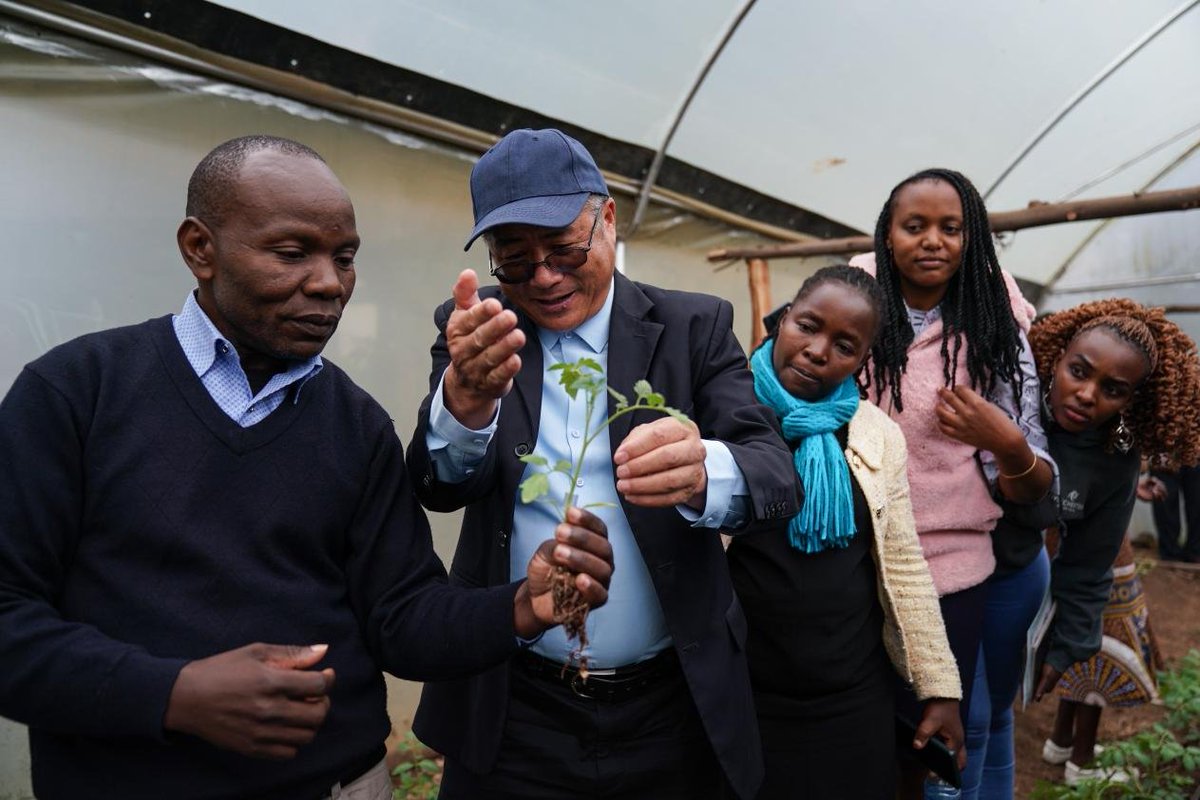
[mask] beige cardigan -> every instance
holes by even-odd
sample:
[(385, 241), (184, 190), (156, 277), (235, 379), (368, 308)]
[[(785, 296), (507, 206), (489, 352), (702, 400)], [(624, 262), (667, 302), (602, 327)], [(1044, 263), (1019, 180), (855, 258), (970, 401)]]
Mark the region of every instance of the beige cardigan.
[(938, 698), (961, 699), (962, 689), (955, 659), (949, 647), (934, 586), (915, 529), (906, 470), (907, 446), (899, 426), (875, 405), (863, 400), (848, 425), (846, 457), (850, 470), (861, 487), (873, 520), (874, 536), (872, 551), (877, 567), (879, 597), (885, 616), (883, 638), (886, 650), (897, 672), (912, 685), (919, 700)]

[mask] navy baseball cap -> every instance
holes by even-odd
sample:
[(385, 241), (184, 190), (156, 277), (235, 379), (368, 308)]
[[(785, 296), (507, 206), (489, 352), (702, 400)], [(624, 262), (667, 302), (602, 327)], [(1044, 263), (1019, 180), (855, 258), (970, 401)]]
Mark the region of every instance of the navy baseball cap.
[(518, 129), (507, 134), (481, 157), (472, 170), (470, 182), (475, 224), (463, 250), (467, 250), (478, 237), (491, 228), (512, 223), (554, 228), (566, 227), (577, 218), (587, 198), (592, 194), (608, 195), (608, 187), (590, 154), (578, 141), (556, 129)]

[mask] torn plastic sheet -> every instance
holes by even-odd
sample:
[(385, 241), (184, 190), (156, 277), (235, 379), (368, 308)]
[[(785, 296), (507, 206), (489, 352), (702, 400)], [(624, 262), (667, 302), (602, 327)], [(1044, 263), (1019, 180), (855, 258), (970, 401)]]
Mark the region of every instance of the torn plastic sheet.
[(58, 58), (68, 58), (94, 60), (94, 57), (62, 42), (49, 39), (44, 36), (26, 35), (15, 30), (7, 24), (0, 29), (0, 41), (28, 51)]
[(139, 59), (111, 49), (62, 36), (7, 19), (0, 19), (0, 45), (7, 44), (25, 51), (51, 57), (99, 62), (116, 76), (140, 78), (166, 90), (192, 94), (202, 94), (279, 110), (289, 115), (312, 121), (323, 121), (362, 129), (382, 138), (391, 144), (413, 150), (428, 150), (473, 164), (477, 158), (474, 154), (387, 126), (369, 122), (335, 112), (301, 101)]
[[(91, 68), (85, 75), (87, 80), (101, 82), (117, 78), (127, 81), (141, 80), (167, 91), (215, 97), (277, 110), (296, 118), (358, 128), (406, 150), (432, 152), (464, 163), (475, 163), (477, 154), (384, 124), (369, 121), (269, 92), (187, 71), (106, 46), (93, 43), (0, 16), (0, 48), (7, 45), (46, 57), (87, 62)], [(759, 234), (686, 212), (672, 206), (653, 202), (636, 238), (671, 246), (683, 245), (707, 249), (768, 242)]]

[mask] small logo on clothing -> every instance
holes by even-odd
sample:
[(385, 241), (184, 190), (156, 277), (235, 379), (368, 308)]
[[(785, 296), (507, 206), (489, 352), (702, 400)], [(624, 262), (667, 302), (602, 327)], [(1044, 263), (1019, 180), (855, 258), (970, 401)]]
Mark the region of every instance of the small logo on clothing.
[(1064, 512), (1069, 513), (1082, 513), (1084, 504), (1080, 501), (1078, 490), (1071, 490), (1062, 500), (1062, 507)]

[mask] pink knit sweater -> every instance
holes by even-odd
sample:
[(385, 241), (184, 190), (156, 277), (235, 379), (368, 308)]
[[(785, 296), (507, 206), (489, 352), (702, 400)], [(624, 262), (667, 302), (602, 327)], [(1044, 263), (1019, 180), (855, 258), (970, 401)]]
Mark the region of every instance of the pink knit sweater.
[[(938, 594), (942, 596), (981, 584), (996, 567), (989, 535), (1001, 514), (977, 465), (974, 448), (943, 435), (938, 428), (935, 409), (938, 402), (937, 389), (944, 384), (941, 352), (942, 320), (938, 319), (922, 331), (909, 346), (907, 367), (900, 383), (905, 410), (897, 412), (888, 396), (879, 397), (872, 391), (872, 398), (903, 430), (908, 448), (907, 469), (917, 533)], [(1022, 330), (1027, 332), (1036, 312), (1024, 298), (1012, 277), (1005, 271), (1004, 276), (1014, 316)], [(875, 254), (856, 255), (849, 263), (875, 275)], [(967, 382), (966, 346), (959, 351), (956, 380)]]

